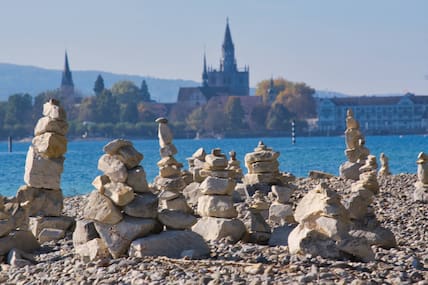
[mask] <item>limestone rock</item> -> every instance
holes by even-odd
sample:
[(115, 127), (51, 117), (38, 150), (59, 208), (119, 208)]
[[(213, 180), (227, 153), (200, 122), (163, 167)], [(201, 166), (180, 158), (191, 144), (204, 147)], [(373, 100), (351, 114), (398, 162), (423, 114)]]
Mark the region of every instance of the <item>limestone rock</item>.
[(164, 118), (159, 118), (162, 120), (158, 120), (155, 122), (159, 123), (158, 128), (158, 135), (160, 147), (164, 147), (171, 144), (173, 139), (173, 134), (171, 130), (167, 124), (168, 122), (169, 121)]
[(162, 158), (165, 157), (172, 156), (176, 154), (177, 154), (177, 150), (174, 144), (169, 144), (162, 147), (160, 149), (160, 155)]
[(157, 216), (158, 203), (158, 199), (155, 194), (149, 193), (144, 193), (140, 194), (137, 194), (131, 203), (127, 204), (123, 209), (126, 214), (133, 217), (146, 218), (156, 218)]
[(107, 154), (103, 154), (100, 158), (98, 162), (98, 169), (101, 171), (110, 178), (111, 181), (116, 182), (125, 182), (127, 179), (128, 173), (125, 164), (119, 160), (116, 156), (114, 156)]
[(200, 187), (200, 183), (194, 182), (192, 182), (183, 189), (183, 192), (182, 192), (186, 199), (188, 204), (193, 205), (197, 205), (199, 197), (203, 195), (199, 189)]
[(165, 190), (173, 191), (177, 192), (180, 191), (186, 187), (186, 185), (184, 181), (181, 177), (171, 178), (167, 178), (159, 177), (160, 176), (156, 177), (154, 182), (156, 185), (158, 189)]
[(181, 174), (181, 170), (174, 165), (170, 166), (164, 166), (159, 168), (159, 176), (166, 178), (175, 177), (179, 176)]
[(346, 161), (340, 166), (339, 171), (340, 177), (347, 179), (356, 180), (358, 180), (360, 174), (359, 169), (362, 165), (359, 163)]
[(131, 243), (128, 256), (140, 258), (146, 256), (166, 256), (170, 258), (181, 258), (183, 252), (191, 250), (193, 253), (193, 258), (200, 258), (209, 256), (210, 252), (209, 247), (201, 236), (191, 231), (164, 231), (158, 235), (154, 235), (138, 239)]
[(105, 185), (111, 182), (108, 176), (106, 175), (99, 175), (93, 180), (92, 185), (102, 194), (104, 194), (105, 189), (104, 188)]
[(397, 246), (397, 243), (394, 234), (388, 229), (380, 227), (378, 227), (371, 231), (369, 230), (352, 230), (348, 233), (353, 237), (358, 238), (364, 238), (369, 244), (370, 245), (374, 245), (382, 247), (387, 249), (392, 248)]
[(130, 217), (126, 216), (122, 221), (114, 225), (105, 224), (97, 222), (95, 222), (95, 227), (100, 236), (103, 240), (108, 248), (109, 251), (113, 258), (118, 258), (128, 251), (129, 246), (133, 240), (143, 237), (153, 232), (158, 231), (159, 225), (157, 221), (153, 219), (146, 219)]
[(213, 177), (207, 177), (200, 185), (200, 190), (202, 194), (209, 195), (231, 195), (233, 191), (236, 184), (232, 179), (228, 179)]
[(64, 216), (58, 217), (44, 217), (41, 216), (37, 217), (30, 217), (29, 226), (30, 229), (36, 238), (39, 238), (40, 233), (45, 229), (57, 229), (61, 230), (65, 232), (67, 230), (71, 228), (71, 227), (74, 223), (74, 219), (71, 217)]
[(20, 230), (16, 231), (12, 231), (6, 236), (0, 238), (0, 256), (6, 255), (11, 249), (16, 248), (21, 250), (25, 252), (31, 252), (39, 248), (40, 244), (34, 236), (30, 231), (23, 231)]
[(59, 158), (66, 153), (67, 149), (67, 140), (65, 136), (50, 132), (46, 132), (33, 138), (32, 144), (36, 152), (42, 156), (46, 158)]
[(115, 224), (122, 220), (123, 217), (120, 211), (108, 198), (96, 191), (93, 191), (90, 195), (87, 203), (83, 214), (85, 219), (89, 219), (98, 221), (103, 223), (110, 224)]
[(220, 196), (218, 195), (214, 196), (204, 195), (199, 198), (197, 212), (203, 217), (208, 217), (229, 218), (233, 218), (237, 217), (237, 212), (233, 205), (233, 201), (231, 196)]
[(54, 99), (51, 99), (43, 105), (43, 116), (49, 117), (49, 118), (61, 121), (66, 121), (66, 113), (64, 109), (60, 106), (58, 101)]
[(197, 221), (196, 217), (190, 214), (180, 211), (171, 210), (167, 209), (164, 209), (159, 212), (158, 217), (159, 221), (163, 224), (169, 229), (174, 229), (179, 230), (190, 229)]
[(131, 145), (129, 146), (120, 147), (116, 154), (118, 159), (124, 163), (128, 169), (133, 169), (131, 168), (137, 167), (143, 158), (143, 155), (139, 152)]
[(19, 203), (24, 203), (28, 202), (28, 214), (31, 216), (60, 216), (62, 212), (63, 204), (63, 195), (61, 189), (49, 189), (35, 188), (30, 186), (24, 185), (19, 188), (17, 192), (17, 199)]
[(297, 226), (293, 225), (283, 225), (273, 229), (268, 243), (270, 247), (271, 246), (288, 246), (288, 237), (293, 229)]
[(200, 235), (207, 241), (212, 241), (219, 240), (223, 238), (230, 238), (234, 243), (240, 240), (244, 234), (246, 230), (245, 226), (241, 220), (237, 219), (229, 219), (208, 217), (204, 217), (199, 219), (196, 224), (192, 228), (192, 230)]
[(334, 177), (334, 175), (329, 173), (324, 172), (315, 170), (310, 170), (308, 174), (308, 177), (314, 179), (329, 179), (333, 177)]
[(131, 202), (134, 198), (134, 193), (131, 187), (130, 187), (123, 183), (117, 182), (118, 183), (112, 182), (109, 183), (105, 185), (104, 186), (104, 195), (110, 199), (115, 205), (120, 206), (124, 206)]
[(295, 189), (294, 187), (288, 186), (272, 185), (271, 190), (272, 194), (277, 202), (281, 203), (285, 203), (289, 202), (290, 199), (292, 194), (294, 193)]
[(34, 136), (38, 136), (47, 132), (55, 133), (59, 135), (65, 136), (67, 134), (68, 128), (68, 123), (65, 121), (61, 121), (53, 119), (49, 117), (43, 117), (38, 120), (34, 130)]
[(93, 221), (85, 220), (77, 220), (76, 223), (75, 229), (72, 236), (73, 244), (75, 248), (80, 245), (84, 244), (91, 240), (98, 238), (99, 238), (99, 236), (95, 228), (95, 225)]
[(32, 146), (30, 146), (28, 151), (26, 160), (25, 169), (24, 180), (27, 185), (38, 188), (53, 189), (60, 189), (60, 177), (63, 170), (63, 166), (64, 158), (47, 159), (38, 154)]
[(126, 182), (128, 186), (132, 187), (135, 192), (143, 193), (144, 192), (150, 192), (146, 177), (146, 174), (143, 167), (142, 166), (138, 166), (134, 168), (129, 170), (128, 171), (128, 176)]
[(294, 217), (293, 214), (293, 209), (292, 205), (288, 204), (284, 204), (276, 202), (275, 202), (273, 203), (272, 203), (269, 209), (269, 221), (274, 224), (282, 225), (290, 223), (295, 223)]
[(122, 139), (115, 139), (106, 144), (103, 148), (103, 151), (108, 154), (113, 156), (114, 155), (118, 153), (119, 149), (123, 148), (124, 147), (132, 146), (133, 145), (131, 141), (126, 140)]
[(375, 259), (375, 255), (371, 248), (366, 239), (362, 238), (348, 238), (350, 239), (345, 239), (341, 240), (338, 244), (338, 248), (342, 251), (360, 259), (365, 262), (373, 261)]
[(176, 198), (169, 200), (160, 200), (159, 207), (161, 209), (167, 209), (172, 210), (181, 211), (185, 213), (191, 213), (192, 211), (190, 207), (188, 205), (184, 196), (181, 195)]
[(65, 237), (65, 231), (60, 229), (50, 228), (44, 228), (40, 233), (38, 236), (38, 239), (41, 244), (51, 241), (57, 241)]
[(80, 244), (74, 247), (75, 249), (76, 254), (80, 256), (83, 260), (84, 262), (88, 262), (92, 261), (99, 260), (110, 257), (110, 254), (106, 245), (102, 239), (100, 238), (95, 238), (93, 239), (86, 242), (87, 243)]

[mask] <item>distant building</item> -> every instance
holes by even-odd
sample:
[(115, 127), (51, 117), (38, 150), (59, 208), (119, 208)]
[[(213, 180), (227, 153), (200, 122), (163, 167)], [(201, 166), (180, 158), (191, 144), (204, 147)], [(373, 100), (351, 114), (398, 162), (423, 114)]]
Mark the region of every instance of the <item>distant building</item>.
[(72, 74), (69, 65), (67, 51), (65, 54), (65, 60), (64, 69), (62, 73), (62, 77), (60, 89), (62, 94), (66, 96), (69, 96), (74, 94), (74, 85), (72, 77)]
[(325, 133), (338, 133), (343, 132), (346, 128), (345, 121), (347, 109), (351, 108), (353, 110), (355, 117), (359, 122), (361, 130), (368, 133), (377, 134), (426, 132), (428, 125), (428, 96), (416, 96), (410, 93), (400, 96), (390, 96), (386, 97), (368, 96), (320, 99), (318, 103), (318, 130)]
[(227, 20), (223, 45), (222, 46), (222, 57), (220, 61), (219, 69), (214, 69), (211, 67), (207, 67), (205, 54), (203, 60), (202, 83), (200, 87), (186, 87), (180, 88), (177, 100), (177, 102), (191, 106), (195, 106), (204, 105), (212, 96), (249, 96), (249, 70), (248, 65), (241, 69), (238, 69), (235, 56), (235, 51), (228, 22)]

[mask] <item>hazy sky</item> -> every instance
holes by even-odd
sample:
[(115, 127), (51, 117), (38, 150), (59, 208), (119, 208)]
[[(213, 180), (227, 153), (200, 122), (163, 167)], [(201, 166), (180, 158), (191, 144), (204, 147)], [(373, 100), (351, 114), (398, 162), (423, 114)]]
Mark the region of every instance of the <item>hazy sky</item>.
[(164, 78), (179, 78), (200, 81), (204, 48), (206, 52), (208, 64), (218, 68), (226, 20), (229, 16), (231, 30), (238, 66), (250, 65), (250, 82), (253, 87), (261, 80), (279, 76), (295, 81), (302, 81), (317, 89), (337, 91), (356, 95), (407, 91), (428, 95), (428, 0), (361, 0), (357, 1), (337, 0), (266, 0), (262, 1), (240, 0), (220, 0), (212, 1), (190, 0), (151, 1), (137, 0), (75, 0), (71, 1), (53, 0), (24, 1), (20, 0), (0, 2), (0, 62), (62, 69), (64, 50), (68, 50), (71, 70), (98, 70)]

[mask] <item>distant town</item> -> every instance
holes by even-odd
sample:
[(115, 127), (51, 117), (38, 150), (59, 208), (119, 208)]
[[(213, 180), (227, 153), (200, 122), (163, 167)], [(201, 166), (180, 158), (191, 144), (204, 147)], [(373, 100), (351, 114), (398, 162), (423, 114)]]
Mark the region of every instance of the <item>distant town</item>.
[(103, 75), (95, 77), (92, 94), (82, 94), (75, 86), (67, 52), (65, 56), (65, 61), (59, 88), (45, 91), (33, 96), (26, 93), (11, 94), (6, 101), (0, 103), (0, 141), (10, 136), (19, 139), (30, 137), (36, 121), (41, 116), (42, 106), (49, 98), (58, 99), (65, 108), (70, 126), (69, 137), (86, 139), (102, 137), (140, 137), (155, 138), (157, 133), (155, 119), (159, 117), (168, 117), (177, 138), (204, 138), (278, 136), (290, 136), (292, 122), (295, 126), (297, 134), (302, 136), (333, 135), (343, 134), (345, 128), (345, 118), (347, 109), (351, 108), (360, 124), (361, 129), (367, 134), (409, 134), (426, 133), (428, 129), (428, 96), (419, 96), (409, 93), (398, 96), (362, 96), (322, 98), (315, 97), (315, 89), (302, 82), (292, 82), (284, 78), (268, 78), (258, 83), (255, 89), (255, 94), (251, 95), (249, 83), (250, 66), (238, 67), (231, 30), (227, 21), (223, 42), (221, 46), (222, 54), (218, 68), (208, 64), (206, 53), (201, 60), (201, 86), (192, 87), (180, 86), (175, 103), (166, 103), (158, 102), (151, 97), (150, 88), (145, 79), (137, 83), (130, 80), (121, 80), (114, 83), (110, 89), (106, 89)]

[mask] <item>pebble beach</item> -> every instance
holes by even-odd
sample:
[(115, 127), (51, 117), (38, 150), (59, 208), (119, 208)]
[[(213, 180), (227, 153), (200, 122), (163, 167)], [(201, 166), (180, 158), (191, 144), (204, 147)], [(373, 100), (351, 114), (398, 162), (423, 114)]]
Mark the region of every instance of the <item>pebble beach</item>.
[[(4, 263), (0, 264), (0, 284), (212, 284), (301, 284), (305, 283), (320, 284), (428, 284), (428, 208), (426, 204), (414, 202), (412, 196), (417, 175), (399, 174), (379, 179), (380, 193), (375, 197), (373, 205), (378, 220), (382, 226), (391, 230), (395, 235), (398, 247), (390, 249), (384, 249), (374, 246), (375, 260), (367, 263), (350, 260), (332, 260), (319, 257), (290, 255), (287, 246), (266, 246), (240, 242), (231, 244), (224, 240), (209, 243), (211, 253), (209, 258), (196, 260), (186, 258), (176, 259), (157, 257), (104, 259), (96, 262), (85, 263), (74, 252), (71, 232), (59, 241), (46, 243), (34, 254), (36, 261), (35, 265), (18, 268)], [(65, 198), (63, 214), (77, 219), (81, 218), (88, 195)], [(319, 179), (299, 178), (294, 182), (298, 188), (291, 198), (295, 204), (309, 191), (319, 183)], [(323, 179), (331, 188), (345, 196), (350, 189), (351, 181), (335, 177), (327, 180)]]

